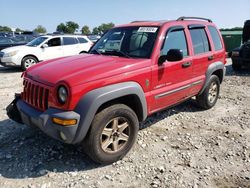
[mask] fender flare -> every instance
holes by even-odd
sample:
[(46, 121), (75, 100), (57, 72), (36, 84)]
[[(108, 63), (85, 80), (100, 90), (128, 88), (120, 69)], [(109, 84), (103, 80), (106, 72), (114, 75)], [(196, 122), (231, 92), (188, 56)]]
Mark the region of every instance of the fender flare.
[(142, 108), (143, 120), (145, 120), (147, 116), (147, 105), (145, 96), (143, 91), (141, 87), (138, 83), (134, 82), (125, 82), (121, 83), (110, 85), (100, 88), (93, 90), (89, 92), (81, 98), (76, 107), (74, 111), (81, 115), (78, 129), (75, 137), (73, 143), (80, 143), (85, 137), (86, 136), (92, 122), (97, 111), (101, 105), (112, 100), (125, 96), (132, 95), (136, 95), (139, 99)]
[(225, 73), (225, 66), (223, 62), (219, 61), (217, 62), (215, 62), (209, 65), (208, 68), (206, 72), (206, 78), (203, 86), (201, 90), (198, 95), (199, 95), (204, 91), (208, 84), (210, 78), (214, 72), (218, 70), (222, 70), (223, 71), (222, 80), (224, 79)]

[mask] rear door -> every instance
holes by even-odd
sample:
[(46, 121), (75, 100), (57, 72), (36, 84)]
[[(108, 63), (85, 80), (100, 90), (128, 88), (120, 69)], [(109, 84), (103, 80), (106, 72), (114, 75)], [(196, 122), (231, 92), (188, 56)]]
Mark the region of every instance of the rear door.
[(63, 48), (64, 56), (68, 56), (77, 55), (80, 53), (79, 47), (80, 48), (78, 41), (75, 37), (63, 37)]
[(92, 46), (92, 42), (89, 41), (83, 37), (77, 37), (77, 38), (79, 42), (79, 53), (82, 52), (88, 52), (91, 46)]
[(153, 75), (152, 79), (153, 83), (153, 88), (154, 102), (152, 108), (152, 112), (165, 108), (169, 106), (177, 103), (183, 100), (189, 96), (190, 91), (190, 87), (192, 76), (192, 58), (188, 49), (188, 44), (186, 36), (186, 32), (187, 32), (185, 28), (181, 26), (177, 26), (175, 27), (171, 27), (166, 34), (164, 43), (161, 49), (161, 55), (166, 55), (170, 49), (178, 49), (182, 50), (184, 58), (180, 61), (172, 62), (165, 61), (162, 65), (155, 64), (152, 71)]
[(199, 25), (195, 24), (197, 25), (189, 25), (189, 31), (192, 43), (193, 65), (192, 75), (193, 79), (193, 84), (191, 89), (190, 92), (191, 95), (196, 95), (200, 90), (203, 84), (205, 79), (205, 75), (208, 67), (209, 62), (213, 62), (214, 58), (208, 38), (207, 31), (204, 25)]

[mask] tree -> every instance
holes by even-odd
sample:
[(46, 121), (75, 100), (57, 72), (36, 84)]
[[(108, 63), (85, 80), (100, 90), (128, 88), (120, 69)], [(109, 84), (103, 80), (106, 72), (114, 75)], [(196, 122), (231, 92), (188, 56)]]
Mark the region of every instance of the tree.
[(100, 32), (102, 33), (100, 34), (102, 34), (114, 27), (114, 25), (111, 21), (110, 23), (105, 23), (107, 24), (104, 23), (102, 24), (98, 27)]
[(241, 31), (244, 29), (241, 27), (235, 27), (233, 28), (223, 28), (219, 30), (221, 31)]
[(81, 30), (82, 34), (85, 35), (89, 35), (91, 33), (89, 27), (86, 25), (84, 25)]
[(66, 22), (67, 33), (73, 34), (74, 32), (75, 34), (76, 29), (79, 29), (79, 25), (76, 23), (72, 21), (67, 21), (69, 22)]
[(66, 22), (66, 24), (62, 23), (61, 23), (58, 25), (56, 30), (59, 32), (67, 33), (72, 34), (79, 28), (79, 25), (77, 23), (70, 21)]
[(23, 32), (23, 30), (19, 28), (16, 28), (15, 32), (19, 32), (17, 33), (22, 32)]
[(64, 23), (60, 23), (57, 27), (56, 31), (66, 33), (66, 27)]
[(107, 31), (114, 27), (114, 23), (110, 22), (111, 23), (104, 23), (97, 27), (93, 28), (93, 29), (92, 33), (96, 35), (101, 35)]
[(46, 28), (41, 25), (38, 25), (36, 29), (34, 29), (35, 32), (40, 33), (46, 33), (47, 32)]
[(0, 32), (12, 32), (12, 29), (6, 26), (0, 26)]
[(92, 34), (97, 35), (99, 35), (100, 31), (99, 31), (98, 27), (94, 27), (96, 28), (93, 28)]

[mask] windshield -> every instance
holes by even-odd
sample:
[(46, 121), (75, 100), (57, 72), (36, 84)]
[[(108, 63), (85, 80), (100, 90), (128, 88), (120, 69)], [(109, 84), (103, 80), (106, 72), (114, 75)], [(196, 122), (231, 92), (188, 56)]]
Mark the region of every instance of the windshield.
[(27, 46), (34, 46), (34, 47), (39, 45), (45, 41), (45, 40), (49, 38), (47, 37), (39, 37), (35, 39), (28, 43)]
[(105, 34), (93, 47), (90, 51), (90, 53), (96, 54), (120, 56), (130, 58), (130, 57), (141, 58), (150, 58), (152, 51), (158, 32), (159, 28), (157, 27), (138, 27), (132, 26), (134, 27), (126, 27), (116, 28), (112, 29)]

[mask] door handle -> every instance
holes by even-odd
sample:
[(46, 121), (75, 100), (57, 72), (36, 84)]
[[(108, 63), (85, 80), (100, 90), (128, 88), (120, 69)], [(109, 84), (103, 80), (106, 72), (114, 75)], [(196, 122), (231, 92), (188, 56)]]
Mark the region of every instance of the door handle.
[(192, 62), (186, 62), (182, 64), (182, 68), (186, 68), (191, 66), (192, 64)]
[(208, 60), (210, 61), (214, 59), (214, 56), (212, 55), (210, 56), (208, 56)]

